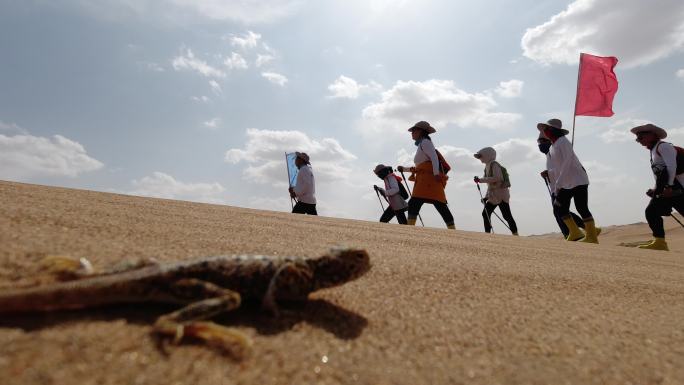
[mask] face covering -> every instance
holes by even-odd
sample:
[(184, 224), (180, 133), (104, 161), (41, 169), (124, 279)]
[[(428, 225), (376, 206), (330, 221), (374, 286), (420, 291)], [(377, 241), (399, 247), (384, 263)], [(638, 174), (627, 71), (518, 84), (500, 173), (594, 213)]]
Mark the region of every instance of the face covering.
[(538, 146), (540, 151), (545, 154), (548, 154), (549, 151), (551, 146), (551, 143), (539, 143)]

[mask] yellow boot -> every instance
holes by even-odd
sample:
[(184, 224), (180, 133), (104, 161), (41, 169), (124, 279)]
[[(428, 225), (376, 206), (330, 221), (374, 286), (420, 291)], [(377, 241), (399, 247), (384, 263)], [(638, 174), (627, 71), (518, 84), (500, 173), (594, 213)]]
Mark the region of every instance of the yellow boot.
[(580, 242), (591, 243), (599, 244), (598, 237), (598, 232), (593, 219), (589, 219), (584, 221), (585, 225), (585, 232), (586, 234), (584, 238), (580, 240)]
[(416, 218), (408, 218), (407, 221), (407, 225), (414, 226), (415, 226), (416, 222)]
[(647, 244), (641, 245), (637, 247), (640, 249), (656, 250), (669, 251), (669, 249), (667, 243), (664, 238), (662, 238), (656, 237), (653, 241)]
[(457, 229), (456, 228), (454, 224), (449, 224), (451, 225), (447, 225), (447, 228), (453, 230)]
[(579, 229), (577, 225), (574, 221), (571, 216), (570, 216), (563, 218), (563, 221), (569, 230), (569, 233), (567, 237), (566, 236), (566, 241), (576, 241), (583, 238), (584, 236), (582, 232)]

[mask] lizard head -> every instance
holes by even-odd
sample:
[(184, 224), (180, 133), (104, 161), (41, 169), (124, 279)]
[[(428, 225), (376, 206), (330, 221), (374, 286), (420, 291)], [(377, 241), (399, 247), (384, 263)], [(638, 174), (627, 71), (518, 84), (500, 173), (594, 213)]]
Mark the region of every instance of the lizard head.
[(337, 247), (330, 250), (330, 252), (320, 257), (308, 260), (308, 264), (313, 272), (314, 282), (314, 290), (337, 286), (360, 277), (368, 271), (371, 266), (368, 254), (365, 250), (343, 247)]

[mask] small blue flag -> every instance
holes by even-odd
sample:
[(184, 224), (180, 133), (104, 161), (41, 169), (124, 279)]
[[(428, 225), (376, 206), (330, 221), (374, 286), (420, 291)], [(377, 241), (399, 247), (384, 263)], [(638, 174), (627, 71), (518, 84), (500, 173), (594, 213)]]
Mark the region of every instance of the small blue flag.
[(299, 170), (298, 169), (295, 164), (296, 154), (296, 153), (292, 152), (294, 153), (286, 153), (286, 161), (288, 172), (289, 182), (289, 186), (293, 188), (296, 184), (297, 175)]

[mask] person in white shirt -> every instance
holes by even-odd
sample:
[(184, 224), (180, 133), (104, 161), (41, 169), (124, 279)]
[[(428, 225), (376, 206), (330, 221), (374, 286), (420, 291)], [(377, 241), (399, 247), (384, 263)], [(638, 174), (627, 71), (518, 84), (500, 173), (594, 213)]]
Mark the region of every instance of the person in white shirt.
[(301, 152), (296, 152), (295, 165), (299, 169), (296, 180), (295, 186), (289, 188), (290, 197), (298, 199), (293, 209), (292, 213), (315, 215), (317, 216), (315, 192), (315, 179), (310, 164), (309, 156), (305, 153)]
[(420, 209), (424, 203), (433, 204), (444, 221), (448, 229), (455, 229), (454, 218), (448, 207), (445, 192), (447, 177), (442, 169), (436, 149), (429, 135), (437, 131), (427, 121), (420, 121), (408, 129), (417, 148), (414, 160), (415, 167), (398, 166), (397, 168), (401, 173), (405, 170), (411, 171), (412, 175), (409, 179), (415, 181), (412, 195), (408, 203), (408, 225), (415, 225)]
[(494, 148), (490, 147), (486, 147), (473, 154), (475, 158), (480, 160), (485, 166), (483, 178), (475, 177), (474, 179), (476, 183), (487, 183), (487, 189), (486, 196), (483, 203), (485, 207), (482, 213), (484, 222), (485, 232), (490, 233), (492, 228), (491, 223), (491, 215), (498, 206), (504, 218), (508, 222), (508, 226), (513, 235), (518, 235), (517, 225), (512, 215), (509, 204), (510, 198), (510, 184), (504, 176), (503, 168), (496, 160), (496, 152)]
[[(545, 155), (548, 163), (548, 154), (552, 144), (552, 142), (540, 132), (537, 142), (539, 150)], [(552, 205), (554, 216), (564, 238), (568, 237), (569, 230), (563, 221), (562, 217), (559, 213), (559, 207), (555, 205)], [(578, 215), (571, 211), (570, 214), (573, 220), (580, 229), (584, 230), (584, 221)], [(549, 179), (551, 175), (544, 178), (550, 190), (554, 182)], [(551, 191), (551, 198), (552, 202), (555, 201), (555, 194)], [(597, 227), (597, 233), (600, 233), (600, 228)]]
[(667, 132), (663, 129), (652, 124), (647, 124), (631, 128), (631, 132), (636, 135), (636, 141), (650, 150), (651, 166), (656, 182), (654, 189), (649, 189), (646, 193), (651, 199), (645, 211), (646, 218), (654, 238), (651, 242), (637, 247), (642, 249), (663, 250), (669, 250), (665, 237), (665, 232), (662, 217), (671, 215), (672, 207), (684, 216), (684, 196), (681, 191), (684, 184), (684, 173), (677, 174), (677, 149), (671, 144), (663, 141), (667, 136)]
[(385, 197), (389, 205), (380, 218), (380, 222), (388, 223), (395, 215), (399, 224), (407, 224), (407, 219), (405, 215), (408, 205), (405, 199), (401, 196), (400, 178), (395, 175), (392, 171), (392, 167), (386, 166), (384, 164), (380, 164), (375, 167), (374, 172), (378, 177), (384, 181), (385, 189), (374, 185), (374, 188)]
[[(570, 132), (562, 128), (562, 122), (558, 119), (551, 119), (545, 123), (539, 123), (536, 128), (553, 142), (547, 158), (547, 169), (541, 173), (542, 177), (546, 178), (553, 182), (551, 188), (556, 197), (553, 204), (559, 207), (558, 211), (569, 231), (566, 241), (579, 241), (589, 243), (598, 243), (598, 234), (593, 217), (588, 207), (588, 189), (589, 181), (587, 173), (577, 157), (569, 140), (565, 136)], [(585, 235), (580, 231), (570, 214), (570, 200), (574, 200), (575, 206), (585, 225)]]

